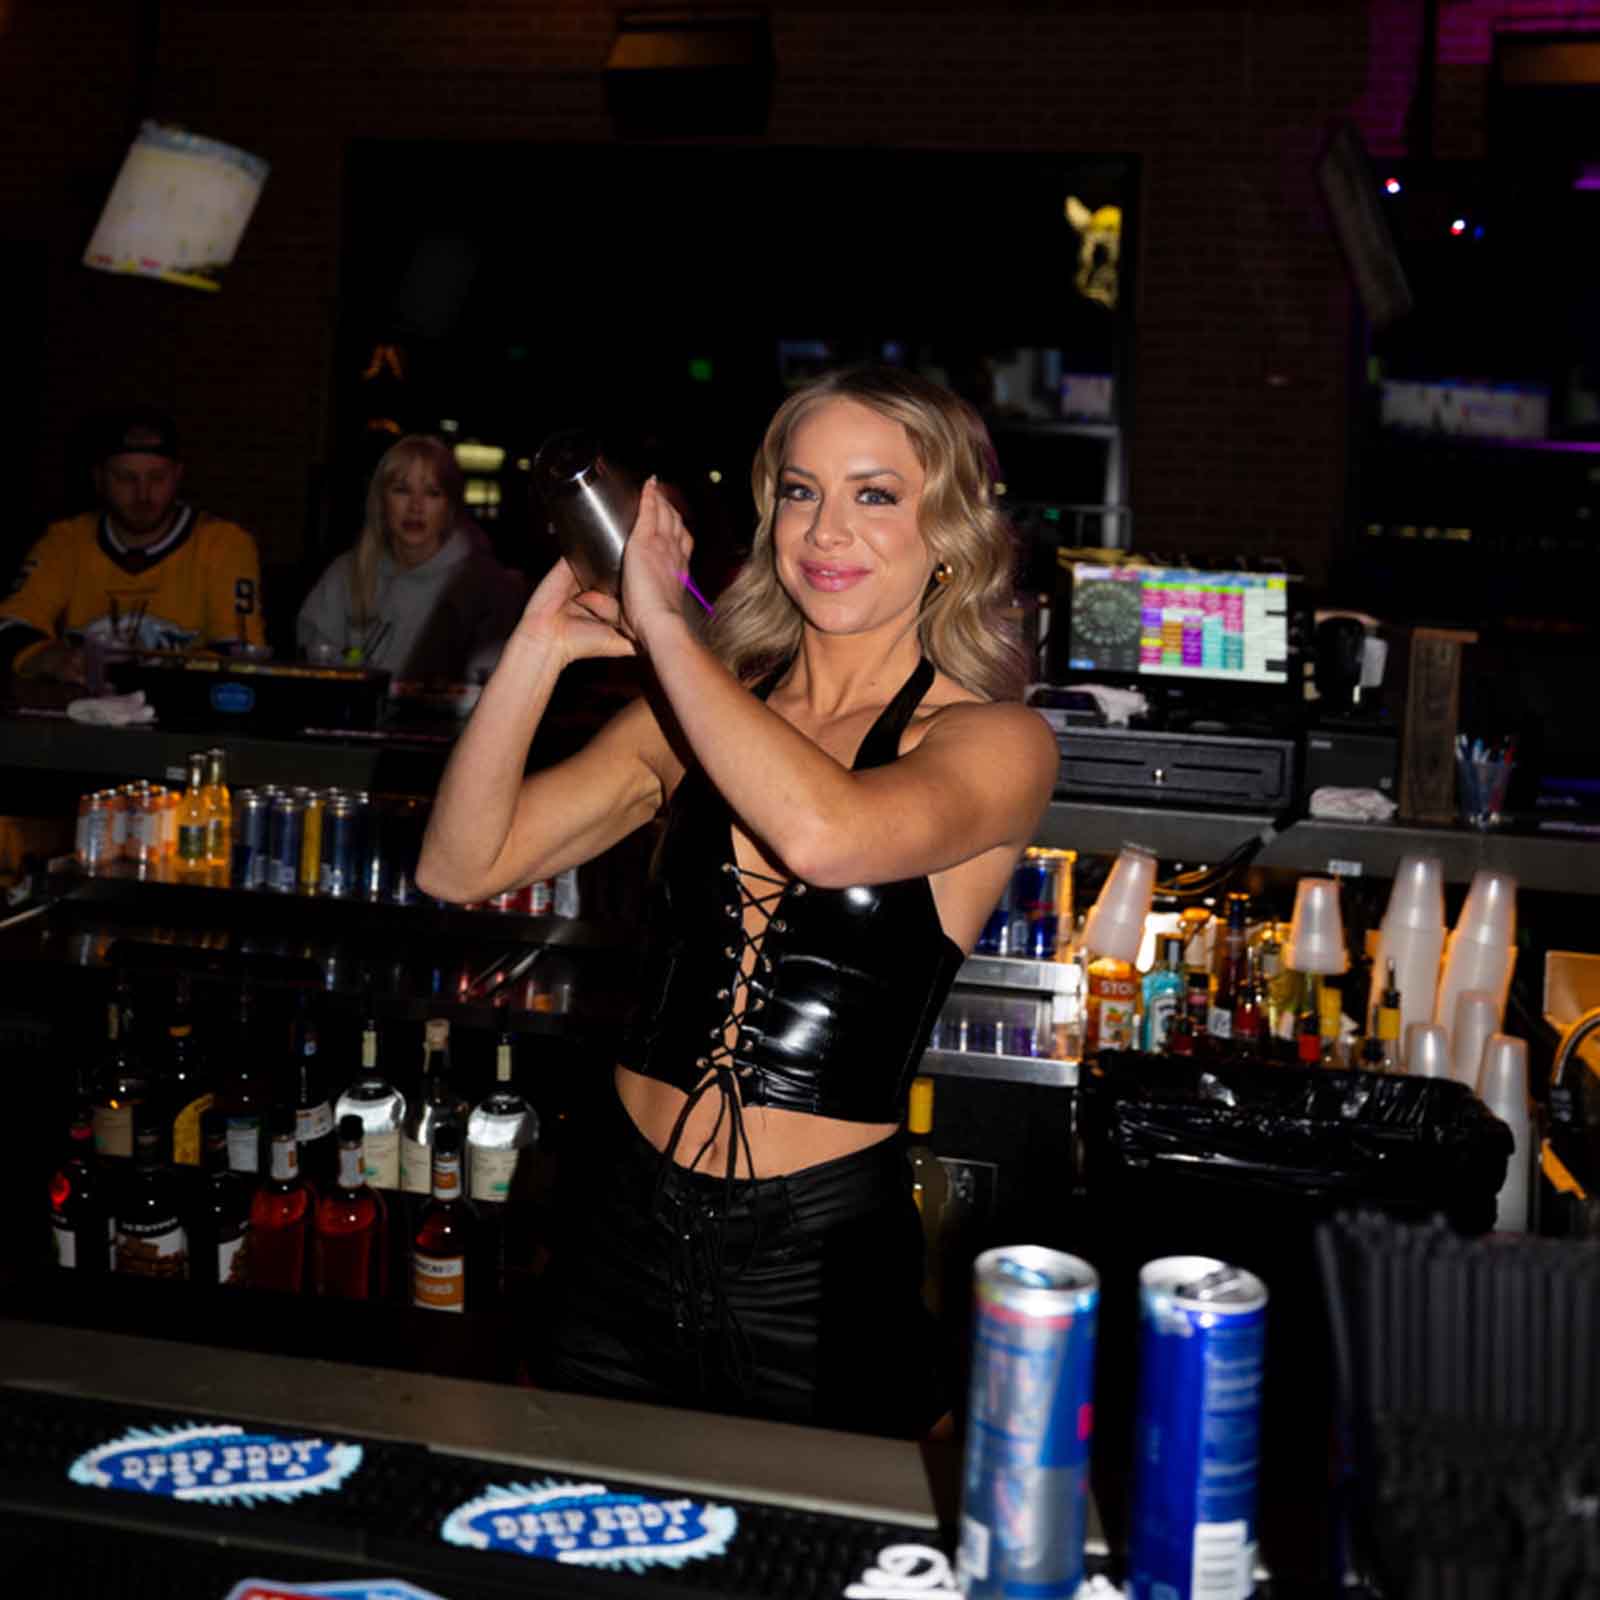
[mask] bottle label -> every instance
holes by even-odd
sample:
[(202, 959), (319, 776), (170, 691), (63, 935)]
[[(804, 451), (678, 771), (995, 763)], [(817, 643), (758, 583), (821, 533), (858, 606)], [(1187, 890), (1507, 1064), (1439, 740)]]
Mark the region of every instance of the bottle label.
[(246, 1283), (246, 1246), (248, 1235), (248, 1222), (237, 1237), (219, 1241), (217, 1246), (216, 1281), (220, 1286), (244, 1287)]
[(432, 1193), (435, 1198), (445, 1201), (452, 1201), (459, 1198), (461, 1191), (460, 1156), (455, 1152), (442, 1156), (435, 1154), (432, 1172)]
[(208, 1093), (188, 1103), (174, 1117), (172, 1131), (172, 1159), (174, 1164), (198, 1166), (201, 1160), (201, 1120), (204, 1113), (214, 1106), (214, 1096)]
[(270, 1161), (270, 1178), (275, 1181), (286, 1182), (297, 1178), (299, 1169), (298, 1148), (295, 1140), (283, 1137), (274, 1137), (271, 1148)]
[(308, 1143), (332, 1133), (334, 1126), (332, 1110), (328, 1103), (324, 1101), (314, 1106), (296, 1109), (296, 1141), (300, 1144)]
[(1098, 1014), (1098, 1045), (1100, 1050), (1132, 1050), (1134, 1043), (1135, 1006), (1131, 997), (1114, 997), (1107, 995), (1100, 998)]
[(339, 1152), (339, 1184), (346, 1188), (355, 1188), (360, 1186), (364, 1180), (364, 1165), (361, 1145), (349, 1146), (341, 1144)]
[(1207, 1010), (1207, 1031), (1214, 1037), (1220, 1039), (1231, 1039), (1233, 1035), (1233, 1013), (1227, 1009), (1213, 1006)]
[(94, 1147), (97, 1153), (106, 1156), (131, 1158), (133, 1151), (133, 1118), (131, 1105), (97, 1106), (93, 1110)]
[(66, 1268), (76, 1268), (78, 1264), (76, 1244), (76, 1232), (71, 1223), (59, 1215), (54, 1215), (52, 1219), (56, 1262), (58, 1266)]
[(114, 1267), (120, 1273), (166, 1279), (180, 1279), (187, 1276), (187, 1237), (180, 1220), (176, 1218), (164, 1218), (148, 1223), (118, 1222)]
[(521, 1150), (517, 1149), (487, 1149), (474, 1146), (471, 1150), (470, 1181), (471, 1196), (474, 1200), (496, 1203), (507, 1203)]
[(390, 1190), (400, 1187), (400, 1135), (393, 1130), (379, 1133), (367, 1132), (364, 1140), (362, 1169), (364, 1181), (370, 1186)]
[(177, 855), (181, 861), (199, 866), (205, 862), (208, 850), (207, 831), (205, 824), (180, 823), (177, 832)]
[(426, 1195), (431, 1192), (432, 1176), (432, 1161), (431, 1148), (402, 1134), (400, 1138), (400, 1168), (401, 1188), (406, 1192)]
[(1172, 1023), (1178, 1009), (1179, 991), (1169, 989), (1152, 996), (1147, 1004), (1145, 1022), (1145, 1050), (1152, 1052), (1160, 1052), (1166, 1049)]
[(436, 1258), (413, 1251), (413, 1280), (412, 1303), (415, 1307), (461, 1313), (465, 1310), (465, 1262), (463, 1257)]
[(258, 1173), (260, 1168), (260, 1134), (261, 1126), (259, 1117), (228, 1117), (227, 1122), (227, 1141), (230, 1169), (237, 1172)]

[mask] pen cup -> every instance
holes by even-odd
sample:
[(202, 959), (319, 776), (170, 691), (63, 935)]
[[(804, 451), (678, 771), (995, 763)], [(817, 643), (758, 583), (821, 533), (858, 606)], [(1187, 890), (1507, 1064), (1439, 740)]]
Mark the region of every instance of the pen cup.
[(1500, 825), (1504, 820), (1505, 801), (1515, 762), (1507, 747), (1501, 747), (1506, 753), (1494, 754), (1480, 741), (1458, 741), (1456, 757), (1459, 808), (1463, 821), (1473, 827), (1485, 829)]

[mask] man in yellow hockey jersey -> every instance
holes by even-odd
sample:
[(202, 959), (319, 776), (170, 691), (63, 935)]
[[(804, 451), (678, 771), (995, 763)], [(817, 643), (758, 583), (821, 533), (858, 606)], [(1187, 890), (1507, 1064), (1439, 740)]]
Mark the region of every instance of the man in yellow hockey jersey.
[(196, 509), (179, 498), (183, 468), (174, 424), (160, 413), (139, 410), (113, 417), (101, 441), (93, 477), (101, 509), (52, 524), (30, 551), (11, 594), (0, 603), (0, 672), (84, 682), (83, 643), (97, 639), (145, 649), (173, 649), (241, 640), (258, 646), (264, 642), (258, 549), (252, 536), (239, 526)]

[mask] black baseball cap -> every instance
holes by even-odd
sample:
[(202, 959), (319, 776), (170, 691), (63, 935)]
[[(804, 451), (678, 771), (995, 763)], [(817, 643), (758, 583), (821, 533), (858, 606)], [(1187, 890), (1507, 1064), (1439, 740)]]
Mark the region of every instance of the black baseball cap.
[(149, 408), (131, 408), (108, 415), (97, 430), (94, 458), (97, 465), (118, 454), (131, 453), (153, 454), (177, 461), (181, 458), (176, 425), (168, 415)]

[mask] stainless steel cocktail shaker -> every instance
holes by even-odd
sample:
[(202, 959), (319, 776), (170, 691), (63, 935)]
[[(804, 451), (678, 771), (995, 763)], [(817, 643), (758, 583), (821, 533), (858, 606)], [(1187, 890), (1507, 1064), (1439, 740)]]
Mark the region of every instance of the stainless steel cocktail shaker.
[(606, 459), (593, 435), (584, 430), (572, 429), (553, 434), (540, 448), (534, 462), (534, 484), (549, 519), (551, 531), (583, 587), (616, 596), (619, 590), (623, 551), (637, 515), (641, 488), (633, 477)]

